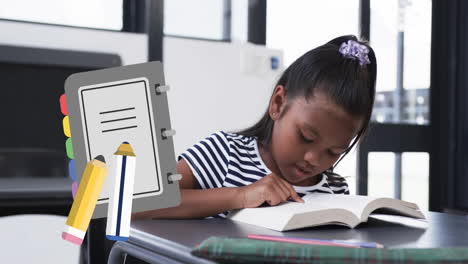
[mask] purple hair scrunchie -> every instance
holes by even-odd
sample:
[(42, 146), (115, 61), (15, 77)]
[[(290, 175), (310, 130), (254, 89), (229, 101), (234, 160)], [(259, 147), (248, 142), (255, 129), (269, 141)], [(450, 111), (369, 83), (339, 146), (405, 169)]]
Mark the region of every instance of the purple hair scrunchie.
[(371, 63), (368, 56), (369, 51), (368, 47), (356, 41), (352, 40), (348, 40), (347, 42), (343, 42), (340, 47), (339, 51), (344, 57), (354, 59), (358, 59), (361, 66), (364, 65), (369, 64)]

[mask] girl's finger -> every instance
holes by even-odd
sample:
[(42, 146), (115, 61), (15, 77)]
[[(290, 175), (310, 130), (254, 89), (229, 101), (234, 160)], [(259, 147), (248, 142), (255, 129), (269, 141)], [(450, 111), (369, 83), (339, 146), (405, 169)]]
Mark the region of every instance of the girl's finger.
[(281, 201), (286, 201), (290, 195), (288, 190), (280, 182), (276, 180), (273, 184), (275, 190), (273, 191), (278, 197)]
[(282, 201), (287, 201), (291, 196), (291, 192), (285, 184), (280, 180), (275, 183), (278, 185), (278, 189), (281, 189), (282, 191)]
[(269, 192), (271, 193), (266, 194), (266, 196), (265, 200), (269, 205), (274, 206), (280, 203), (281, 201), (279, 195), (278, 197), (278, 193), (273, 192)]
[(281, 180), (281, 184), (286, 188), (289, 195), (293, 200), (297, 202), (304, 203), (304, 201), (297, 193), (291, 184), (286, 181), (282, 179)]

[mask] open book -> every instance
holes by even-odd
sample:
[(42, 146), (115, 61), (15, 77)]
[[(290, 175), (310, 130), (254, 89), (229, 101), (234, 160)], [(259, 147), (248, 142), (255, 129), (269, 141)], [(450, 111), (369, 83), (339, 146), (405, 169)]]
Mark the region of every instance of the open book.
[(284, 231), (307, 227), (326, 225), (344, 225), (353, 228), (363, 222), (367, 222), (369, 215), (373, 212), (385, 213), (413, 217), (413, 218), (426, 219), (416, 204), (400, 200), (389, 198), (375, 198), (367, 196), (353, 195), (342, 195), (318, 193), (311, 193), (303, 197), (305, 203), (291, 202), (286, 202), (277, 206), (272, 206), (253, 208), (248, 208), (232, 211), (228, 216), (230, 219), (271, 229), (279, 231)]

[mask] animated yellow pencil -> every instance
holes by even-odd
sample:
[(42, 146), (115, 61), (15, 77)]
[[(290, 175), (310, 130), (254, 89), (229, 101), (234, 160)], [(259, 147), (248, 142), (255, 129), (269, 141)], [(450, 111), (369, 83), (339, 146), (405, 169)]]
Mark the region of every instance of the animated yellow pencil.
[(66, 222), (66, 226), (62, 236), (63, 239), (78, 245), (81, 245), (89, 225), (89, 223), (95, 208), (97, 200), (101, 192), (108, 170), (103, 156), (99, 155), (89, 162), (87, 164), (84, 171), (79, 185), (78, 190)]

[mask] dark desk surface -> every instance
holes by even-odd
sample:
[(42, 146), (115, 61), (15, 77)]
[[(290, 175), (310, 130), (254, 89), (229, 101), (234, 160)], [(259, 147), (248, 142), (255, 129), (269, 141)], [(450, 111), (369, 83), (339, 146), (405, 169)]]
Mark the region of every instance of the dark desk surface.
[(125, 242), (119, 242), (115, 243), (109, 256), (109, 263), (121, 263), (124, 255), (129, 254), (150, 263), (187, 263), (212, 264), (213, 262), (191, 255), (191, 249), (210, 236), (222, 236), (244, 238), (249, 234), (256, 234), (327, 239), (354, 240), (382, 243), (386, 248), (421, 248), (444, 247), (468, 247), (468, 220), (466, 216), (453, 215), (429, 212), (425, 214), (429, 220), (424, 229), (405, 226), (374, 219), (360, 225), (354, 229), (341, 226), (331, 226), (317, 227), (285, 232), (279, 232), (225, 219), (175, 220), (143, 220), (133, 221), (129, 240)]
[(375, 219), (369, 219), (369, 222), (360, 225), (354, 229), (338, 226), (317, 227), (285, 232), (279, 232), (225, 219), (183, 220), (140, 220), (132, 222), (131, 242), (138, 244), (142, 241), (149, 244), (152, 240), (162, 243), (166, 242), (173, 246), (177, 245), (187, 250), (192, 248), (210, 236), (224, 236), (245, 238), (249, 234), (257, 234), (328, 239), (353, 240), (378, 242), (388, 248), (410, 248), (453, 247), (461, 246), (468, 247), (468, 218), (464, 216), (430, 212), (425, 212), (429, 222), (426, 229), (404, 226)]

